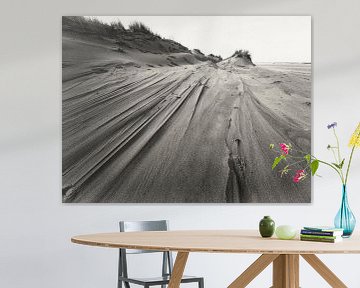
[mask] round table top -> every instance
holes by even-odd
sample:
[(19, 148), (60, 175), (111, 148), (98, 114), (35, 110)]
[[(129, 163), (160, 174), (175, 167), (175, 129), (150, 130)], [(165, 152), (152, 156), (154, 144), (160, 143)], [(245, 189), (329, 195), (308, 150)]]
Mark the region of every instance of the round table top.
[(191, 230), (189, 231), (124, 232), (110, 233), (102, 233), (76, 236), (71, 239), (72, 242), (79, 244), (94, 246), (131, 249), (167, 251), (198, 252), (231, 253), (270, 254), (319, 254), (360, 253), (360, 235), (356, 235), (337, 243), (324, 243), (318, 242), (300, 241), (298, 237), (292, 240), (281, 240), (274, 237), (270, 238), (262, 238), (257, 230)]

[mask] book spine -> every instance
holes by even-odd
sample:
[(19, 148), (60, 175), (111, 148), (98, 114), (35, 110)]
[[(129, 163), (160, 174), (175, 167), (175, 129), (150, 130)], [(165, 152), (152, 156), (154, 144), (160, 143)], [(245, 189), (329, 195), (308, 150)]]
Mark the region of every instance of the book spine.
[(301, 230), (301, 234), (306, 235), (310, 235), (327, 236), (334, 236), (334, 232), (328, 231), (323, 231), (307, 230), (303, 230), (305, 229)]
[(315, 238), (301, 237), (301, 239), (300, 237), (301, 241), (306, 241), (321, 242), (331, 243), (335, 243), (336, 241), (335, 239), (331, 239), (319, 238)]
[(330, 236), (314, 235), (308, 235), (300, 234), (301, 237), (306, 238), (322, 239), (333, 239), (340, 238), (340, 236), (338, 237), (334, 236)]

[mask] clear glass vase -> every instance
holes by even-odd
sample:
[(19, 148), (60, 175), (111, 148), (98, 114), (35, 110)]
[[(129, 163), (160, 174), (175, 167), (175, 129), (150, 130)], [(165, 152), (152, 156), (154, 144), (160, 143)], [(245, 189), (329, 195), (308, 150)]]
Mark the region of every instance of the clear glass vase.
[(351, 236), (354, 230), (356, 224), (356, 220), (354, 215), (351, 210), (348, 203), (347, 190), (347, 189), (346, 185), (343, 185), (342, 190), (342, 197), (341, 206), (335, 218), (334, 223), (335, 227), (344, 229), (343, 233), (343, 237), (347, 237), (346, 238)]

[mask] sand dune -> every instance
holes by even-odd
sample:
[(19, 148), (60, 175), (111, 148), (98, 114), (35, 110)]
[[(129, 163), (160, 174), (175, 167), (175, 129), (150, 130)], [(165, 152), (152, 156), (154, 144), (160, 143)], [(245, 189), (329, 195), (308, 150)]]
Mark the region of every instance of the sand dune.
[(283, 64), (262, 66), (235, 65), (231, 58), (218, 63), (198, 60), (190, 51), (163, 53), (146, 53), (132, 48), (123, 53), (116, 52), (108, 42), (99, 43), (65, 34), (63, 38), (63, 202), (89, 202), (200, 203), (311, 202), (309, 179), (300, 185), (291, 183), (290, 179), (278, 177), (270, 168), (275, 155), (268, 148), (269, 143), (289, 142), (306, 150), (310, 150), (311, 68), (306, 64), (298, 64), (292, 68)]

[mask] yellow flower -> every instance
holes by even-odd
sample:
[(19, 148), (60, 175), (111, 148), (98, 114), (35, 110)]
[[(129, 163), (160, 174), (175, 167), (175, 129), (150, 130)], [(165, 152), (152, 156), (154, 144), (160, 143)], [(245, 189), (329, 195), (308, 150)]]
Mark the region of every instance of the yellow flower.
[(360, 147), (360, 121), (356, 129), (352, 135), (351, 140), (350, 138), (349, 146), (354, 147), (352, 146)]

